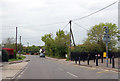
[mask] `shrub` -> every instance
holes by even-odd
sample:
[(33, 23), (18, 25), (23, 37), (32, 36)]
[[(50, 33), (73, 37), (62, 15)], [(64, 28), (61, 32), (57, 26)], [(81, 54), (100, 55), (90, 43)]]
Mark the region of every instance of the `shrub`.
[(2, 54), (0, 49), (0, 62), (2, 62)]
[(9, 57), (8, 52), (2, 49), (2, 62), (8, 62)]
[(17, 59), (22, 59), (22, 57), (21, 56), (17, 56)]

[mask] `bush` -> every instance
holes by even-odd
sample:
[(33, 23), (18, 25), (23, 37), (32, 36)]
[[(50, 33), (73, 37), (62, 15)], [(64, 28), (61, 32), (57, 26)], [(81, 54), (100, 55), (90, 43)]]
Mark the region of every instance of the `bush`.
[(22, 59), (22, 57), (18, 57), (18, 59)]
[(2, 62), (8, 62), (9, 57), (8, 52), (2, 49)]
[(31, 55), (34, 55), (34, 52), (31, 52)]
[(2, 54), (0, 49), (0, 62), (2, 62)]
[(25, 55), (27, 53), (25, 52), (21, 52), (21, 54)]

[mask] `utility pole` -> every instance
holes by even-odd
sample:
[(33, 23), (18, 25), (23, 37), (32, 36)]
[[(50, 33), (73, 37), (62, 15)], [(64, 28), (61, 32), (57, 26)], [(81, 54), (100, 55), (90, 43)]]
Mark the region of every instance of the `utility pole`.
[(20, 56), (21, 54), (21, 35), (20, 37)]
[(70, 49), (69, 58), (71, 61), (71, 24), (72, 20), (69, 21), (70, 25)]
[(108, 67), (108, 34), (109, 30), (108, 29), (108, 25), (106, 28), (106, 37), (107, 35), (106, 40), (106, 67)]
[(74, 47), (76, 47), (73, 34), (72, 29), (71, 27), (71, 33), (73, 41)]
[(29, 48), (29, 42), (27, 42), (28, 46)]
[(28, 54), (29, 52), (29, 42), (27, 42), (27, 46), (28, 44), (27, 49)]
[(16, 49), (15, 58), (16, 60), (17, 50), (17, 26), (16, 28)]

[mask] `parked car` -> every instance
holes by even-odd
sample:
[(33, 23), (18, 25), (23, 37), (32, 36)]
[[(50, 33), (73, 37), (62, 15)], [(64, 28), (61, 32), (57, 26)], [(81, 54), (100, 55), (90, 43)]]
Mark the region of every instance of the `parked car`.
[(38, 55), (38, 53), (34, 53), (34, 55)]
[(40, 57), (44, 57), (45, 59), (45, 54), (44, 53), (40, 53)]

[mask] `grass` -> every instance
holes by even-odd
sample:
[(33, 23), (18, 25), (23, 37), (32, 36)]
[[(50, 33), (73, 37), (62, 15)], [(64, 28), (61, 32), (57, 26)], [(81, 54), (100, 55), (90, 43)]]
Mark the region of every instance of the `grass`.
[(22, 55), (21, 56), (17, 55), (16, 60), (15, 58), (11, 59), (9, 59), (9, 62), (14, 61), (24, 60), (26, 57)]
[(53, 58), (62, 59), (66, 59), (63, 57), (55, 56), (51, 56), (46, 54), (46, 56)]
[(66, 61), (69, 61), (69, 58), (66, 58)]

